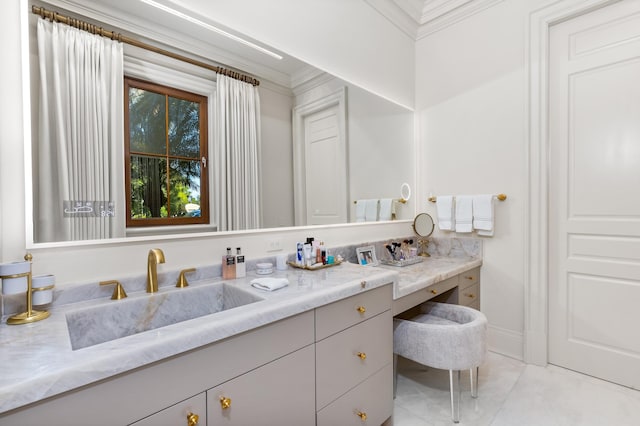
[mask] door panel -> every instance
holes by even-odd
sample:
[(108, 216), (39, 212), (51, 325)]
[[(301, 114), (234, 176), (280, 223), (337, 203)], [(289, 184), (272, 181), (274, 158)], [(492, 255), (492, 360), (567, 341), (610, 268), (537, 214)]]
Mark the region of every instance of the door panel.
[(640, 302), (640, 1), (622, 1), (554, 26), (550, 32), (549, 109), (549, 233), (549, 362), (628, 386), (640, 387)]

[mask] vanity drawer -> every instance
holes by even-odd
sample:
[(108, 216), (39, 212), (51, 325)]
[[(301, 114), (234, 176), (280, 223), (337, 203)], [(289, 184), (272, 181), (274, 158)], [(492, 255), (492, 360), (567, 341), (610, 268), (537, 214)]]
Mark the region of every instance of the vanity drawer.
[(459, 274), (459, 287), (461, 290), (473, 285), (477, 284), (479, 282), (480, 272), (480, 268), (475, 268), (466, 272)]
[(433, 284), (428, 287), (407, 295), (395, 300), (393, 303), (393, 315), (399, 314), (426, 301), (430, 300), (447, 291), (458, 286), (459, 280), (459, 276), (457, 275)]
[(207, 425), (207, 417), (206, 396), (204, 392), (193, 397), (165, 409), (144, 419), (131, 424), (130, 426), (149, 426), (168, 425), (172, 424), (179, 425), (187, 424), (188, 418), (193, 415), (198, 416), (198, 425)]
[[(317, 413), (317, 426), (333, 426), (337, 425), (346, 426), (380, 425), (393, 414), (393, 389), (392, 365), (388, 364), (368, 379)], [(367, 418), (360, 417), (359, 413), (365, 414)]]
[(475, 284), (464, 289), (460, 288), (459, 291), (459, 305), (470, 306), (476, 302), (479, 306), (480, 290), (480, 283)]
[(316, 402), (317, 408), (322, 408), (366, 379), (385, 365), (392, 362), (392, 340), (393, 336), (391, 311), (387, 311), (373, 318), (316, 343)]
[(325, 306), (319, 307), (315, 311), (316, 342), (338, 332), (375, 316), (391, 308), (393, 296), (391, 284), (371, 290), (367, 291), (350, 297)]

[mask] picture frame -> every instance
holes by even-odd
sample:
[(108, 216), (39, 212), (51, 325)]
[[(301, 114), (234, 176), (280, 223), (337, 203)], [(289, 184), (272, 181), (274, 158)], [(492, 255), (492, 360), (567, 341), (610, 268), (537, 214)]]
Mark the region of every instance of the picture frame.
[(374, 246), (363, 246), (365, 247), (360, 247), (356, 249), (357, 255), (357, 259), (359, 264), (365, 266), (377, 266), (379, 263), (376, 255)]

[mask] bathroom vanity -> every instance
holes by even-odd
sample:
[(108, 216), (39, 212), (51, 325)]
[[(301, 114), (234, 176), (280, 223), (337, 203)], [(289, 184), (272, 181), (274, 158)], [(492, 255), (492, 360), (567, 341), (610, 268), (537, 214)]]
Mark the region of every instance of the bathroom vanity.
[[(250, 287), (250, 281), (257, 276), (251, 272), (245, 279), (226, 280), (225, 284), (253, 294), (260, 300), (230, 309), (74, 350), (71, 346), (66, 318), (78, 310), (121, 301), (95, 300), (52, 307), (50, 319), (24, 327), (1, 325), (0, 331), (0, 425), (24, 424), (71, 425), (97, 424), (146, 425), (171, 424), (181, 425), (260, 424), (267, 419), (274, 424), (316, 425), (383, 424), (392, 414), (392, 315), (444, 293), (449, 301), (478, 306), (480, 257), (433, 257), (422, 263), (403, 268), (385, 267), (365, 267), (348, 263), (318, 271), (289, 270), (275, 275), (289, 278), (290, 286), (274, 292), (265, 292)], [(190, 291), (213, 284), (210, 279), (176, 291)], [(141, 298), (162, 297), (163, 293), (177, 290), (160, 287), (160, 293), (136, 295)]]

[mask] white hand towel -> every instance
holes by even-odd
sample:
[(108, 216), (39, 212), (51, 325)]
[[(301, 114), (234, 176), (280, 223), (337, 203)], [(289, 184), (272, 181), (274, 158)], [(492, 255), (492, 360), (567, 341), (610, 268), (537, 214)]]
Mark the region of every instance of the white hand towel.
[(484, 194), (482, 195), (477, 195), (473, 197), (473, 225), (474, 229), (478, 230), (478, 235), (485, 236), (493, 236), (494, 232), (494, 208), (493, 195), (489, 194)]
[(378, 210), (379, 200), (377, 199), (368, 199), (370, 200), (366, 200), (365, 217), (365, 221), (368, 222), (373, 221), (377, 221), (378, 217)]
[(355, 221), (358, 222), (365, 222), (366, 200), (357, 200), (356, 202), (355, 215)]
[(263, 290), (269, 291), (273, 291), (279, 289), (283, 287), (288, 286), (289, 282), (287, 278), (256, 278), (251, 281), (251, 285), (256, 288)]
[(392, 212), (393, 204), (393, 199), (380, 199), (380, 203), (379, 218), (380, 221), (387, 221), (392, 220), (392, 216), (393, 210)]
[(455, 229), (457, 233), (469, 233), (473, 231), (472, 223), (473, 215), (472, 196), (461, 195), (456, 197), (455, 204)]
[(454, 197), (449, 195), (444, 196), (438, 196), (436, 204), (437, 209), (438, 225), (440, 230), (444, 230), (451, 231), (455, 229), (454, 210)]

